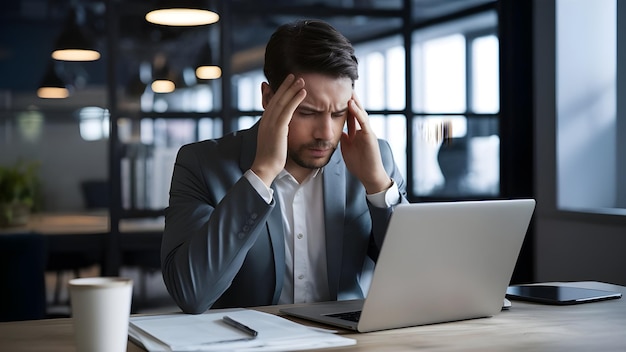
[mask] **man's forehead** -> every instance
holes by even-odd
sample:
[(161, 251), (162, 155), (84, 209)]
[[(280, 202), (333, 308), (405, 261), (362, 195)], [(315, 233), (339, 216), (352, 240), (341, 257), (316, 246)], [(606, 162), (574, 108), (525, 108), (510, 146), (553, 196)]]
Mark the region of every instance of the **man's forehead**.
[(305, 100), (298, 105), (298, 109), (302, 110), (321, 111), (325, 111), (329, 110), (332, 112), (342, 111), (347, 109), (350, 98), (343, 100), (335, 100), (331, 103), (327, 103), (312, 101), (308, 101), (305, 97)]
[(331, 83), (346, 85), (352, 87), (355, 85), (352, 79), (346, 76), (336, 76), (329, 74), (317, 72), (292, 72), (296, 78), (301, 78), (307, 81), (313, 81)]

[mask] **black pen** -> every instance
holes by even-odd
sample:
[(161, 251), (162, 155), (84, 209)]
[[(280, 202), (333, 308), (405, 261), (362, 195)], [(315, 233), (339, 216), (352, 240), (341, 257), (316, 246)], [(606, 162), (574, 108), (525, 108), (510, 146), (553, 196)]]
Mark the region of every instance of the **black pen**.
[(223, 321), (227, 324), (253, 337), (257, 337), (258, 333), (257, 331), (233, 319), (228, 316), (223, 316)]

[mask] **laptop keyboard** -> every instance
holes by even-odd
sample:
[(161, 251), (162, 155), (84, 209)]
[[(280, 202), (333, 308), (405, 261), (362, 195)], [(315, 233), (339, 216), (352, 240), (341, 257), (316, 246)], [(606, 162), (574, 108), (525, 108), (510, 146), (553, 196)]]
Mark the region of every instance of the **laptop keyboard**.
[(353, 311), (351, 312), (346, 312), (342, 313), (330, 314), (328, 316), (340, 319), (354, 322), (358, 322), (360, 318), (361, 312), (362, 311)]

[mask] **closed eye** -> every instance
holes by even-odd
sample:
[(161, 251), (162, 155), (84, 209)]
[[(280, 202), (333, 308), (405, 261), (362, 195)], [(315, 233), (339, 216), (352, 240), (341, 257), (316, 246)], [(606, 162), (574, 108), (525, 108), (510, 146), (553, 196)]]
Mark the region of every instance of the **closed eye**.
[(302, 110), (298, 110), (298, 114), (302, 116), (308, 117), (309, 116), (313, 116), (317, 114), (318, 114), (318, 112), (310, 110), (300, 109)]
[[(303, 108), (299, 108), (298, 110), (297, 108), (297, 114), (304, 117), (313, 117), (318, 115), (325, 114), (323, 111), (314, 110), (314, 109)], [(333, 112), (331, 114), (331, 118), (335, 119), (338, 118), (343, 118), (346, 114), (348, 110), (344, 108), (344, 110)]]
[(334, 112), (332, 113), (332, 117), (335, 118), (339, 118), (344, 117), (347, 112), (347, 109), (345, 109), (340, 111)]

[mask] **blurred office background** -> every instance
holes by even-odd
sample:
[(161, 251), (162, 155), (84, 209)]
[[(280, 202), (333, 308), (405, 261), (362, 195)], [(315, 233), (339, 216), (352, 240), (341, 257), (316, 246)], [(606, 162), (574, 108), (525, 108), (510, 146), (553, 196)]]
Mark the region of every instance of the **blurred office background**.
[[(626, 184), (626, 122), (624, 112), (624, 36), (625, 6), (616, 0), (272, 0), (212, 0), (179, 2), (212, 11), (219, 16), (214, 24), (168, 25), (147, 22), (146, 13), (163, 6), (163, 1), (79, 0), (19, 0), (0, 4), (0, 166), (35, 162), (40, 186), (34, 214), (106, 214), (107, 235), (97, 256), (77, 244), (66, 261), (45, 261), (47, 304), (58, 303), (65, 280), (78, 275), (127, 275), (137, 277), (138, 302), (147, 310), (169, 304), (158, 270), (159, 225), (168, 200), (169, 182), (176, 152), (181, 145), (252, 126), (262, 113), (260, 89), (265, 42), (278, 25), (299, 18), (321, 18), (331, 23), (353, 42), (360, 65), (360, 76), (355, 89), (370, 115), (378, 137), (389, 140), (407, 183), (411, 202), (534, 197), (539, 203), (511, 281), (596, 280), (626, 285)], [(52, 53), (70, 41), (93, 49), (97, 54), (90, 62), (53, 58)], [(40, 87), (55, 84), (62, 97), (46, 96)], [(155, 231), (133, 231), (147, 221)]]

